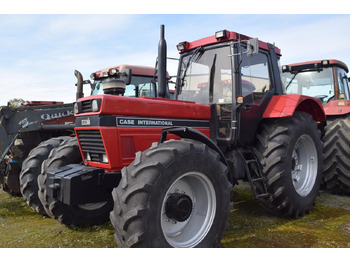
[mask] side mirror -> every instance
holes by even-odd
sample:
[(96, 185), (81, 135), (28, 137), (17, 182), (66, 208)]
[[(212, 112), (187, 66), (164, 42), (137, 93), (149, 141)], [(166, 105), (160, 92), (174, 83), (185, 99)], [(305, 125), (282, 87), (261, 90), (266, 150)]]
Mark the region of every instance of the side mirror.
[(247, 56), (253, 56), (258, 54), (259, 52), (259, 42), (258, 38), (254, 38), (247, 41)]
[(131, 82), (132, 70), (129, 68), (123, 68), (120, 72), (119, 74), (120, 78), (120, 80), (122, 80), (127, 84), (125, 85), (129, 85)]

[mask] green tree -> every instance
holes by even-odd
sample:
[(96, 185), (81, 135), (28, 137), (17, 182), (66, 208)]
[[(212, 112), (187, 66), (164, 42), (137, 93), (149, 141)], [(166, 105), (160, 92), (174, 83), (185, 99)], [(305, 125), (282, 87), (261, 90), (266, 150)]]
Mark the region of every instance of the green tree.
[(15, 98), (8, 101), (8, 106), (13, 107), (20, 107), (24, 102), (25, 104), (25, 100), (24, 100), (20, 98)]

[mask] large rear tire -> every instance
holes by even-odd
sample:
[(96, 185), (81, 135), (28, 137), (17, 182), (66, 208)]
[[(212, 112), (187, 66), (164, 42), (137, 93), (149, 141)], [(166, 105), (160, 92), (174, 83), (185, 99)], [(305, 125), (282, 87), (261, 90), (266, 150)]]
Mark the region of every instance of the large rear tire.
[(328, 118), (327, 122), (327, 126), (325, 128), (325, 134), (323, 138), (324, 144), (324, 152), (325, 156), (324, 167), (324, 184), (325, 188), (333, 193), (342, 194), (350, 194), (350, 115), (340, 117), (332, 118)]
[(42, 173), (38, 176), (39, 193), (39, 197), (47, 213), (53, 218), (57, 220), (61, 223), (70, 226), (85, 227), (89, 227), (102, 224), (108, 221), (109, 217), (109, 213), (113, 207), (112, 196), (109, 201), (74, 206), (68, 205), (63, 203), (57, 199), (48, 196), (46, 188), (47, 172), (69, 164), (78, 164), (82, 162), (81, 156), (77, 140), (76, 138), (72, 138), (66, 141), (65, 141), (57, 148), (52, 150), (48, 159), (43, 162), (42, 167)]
[(38, 196), (38, 191), (39, 189), (37, 179), (41, 172), (41, 168), (43, 161), (47, 159), (52, 149), (56, 148), (65, 140), (70, 139), (67, 135), (66, 137), (62, 137), (52, 138), (39, 144), (37, 147), (31, 150), (27, 158), (23, 161), (22, 168), (19, 179), (20, 183), (20, 189), (24, 199), (30, 207), (38, 213), (43, 215), (47, 215), (40, 200)]
[(215, 247), (219, 246), (224, 231), (231, 206), (230, 198), (232, 190), (232, 186), (229, 182), (227, 177), (228, 169), (220, 160), (219, 155), (202, 143), (191, 140), (171, 140), (160, 144), (154, 143), (151, 148), (143, 152), (138, 152), (134, 161), (127, 167), (122, 169), (122, 179), (118, 187), (114, 189), (112, 193), (115, 204), (110, 216), (113, 225), (116, 231), (115, 238), (119, 247)]
[(293, 117), (269, 120), (262, 124), (257, 140), (255, 151), (262, 166), (265, 185), (270, 196), (265, 198), (261, 198), (261, 204), (265, 209), (278, 215), (296, 218), (303, 216), (305, 213), (309, 213), (312, 206), (318, 193), (322, 178), (322, 165), (323, 159), (321, 138), (317, 125), (310, 115), (302, 112), (295, 112)]

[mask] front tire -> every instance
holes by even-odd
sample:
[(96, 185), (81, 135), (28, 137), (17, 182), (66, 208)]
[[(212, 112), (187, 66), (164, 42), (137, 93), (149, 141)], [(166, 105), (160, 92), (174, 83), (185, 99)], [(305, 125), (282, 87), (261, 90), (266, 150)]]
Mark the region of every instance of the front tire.
[(224, 231), (231, 206), (230, 198), (232, 190), (232, 186), (229, 182), (227, 177), (228, 169), (220, 160), (219, 155), (202, 143), (191, 140), (171, 140), (161, 144), (155, 143), (146, 151), (137, 153), (134, 162), (122, 170), (122, 179), (120, 184), (112, 193), (115, 204), (110, 216), (111, 221), (116, 231), (115, 238), (119, 247), (218, 247)]
[(35, 148), (31, 150), (28, 156), (24, 161), (22, 165), (22, 168), (19, 179), (20, 183), (20, 189), (24, 199), (29, 206), (38, 213), (43, 215), (47, 215), (40, 200), (38, 196), (38, 191), (39, 189), (37, 179), (41, 172), (41, 168), (43, 161), (47, 159), (52, 149), (56, 148), (65, 140), (69, 139), (68, 135), (67, 137), (62, 137), (52, 138), (46, 141), (42, 142)]
[(38, 176), (39, 193), (39, 197), (47, 213), (53, 218), (57, 220), (61, 223), (69, 226), (86, 227), (103, 224), (108, 221), (110, 211), (112, 210), (113, 204), (112, 198), (104, 202), (92, 203), (74, 206), (65, 204), (55, 198), (49, 197), (46, 190), (47, 185), (46, 184), (48, 173), (50, 171), (69, 164), (78, 164), (82, 162), (82, 160), (77, 140), (75, 137), (65, 141), (57, 148), (52, 150), (48, 159), (43, 162), (42, 167), (42, 173)]
[(322, 165), (323, 159), (321, 138), (317, 125), (310, 115), (302, 112), (295, 112), (293, 117), (269, 120), (262, 124), (260, 132), (257, 136), (257, 142), (255, 150), (262, 167), (265, 185), (270, 196), (261, 199), (261, 205), (269, 211), (281, 216), (286, 216), (296, 218), (300, 217), (309, 212), (314, 202), (319, 190), (322, 179)]

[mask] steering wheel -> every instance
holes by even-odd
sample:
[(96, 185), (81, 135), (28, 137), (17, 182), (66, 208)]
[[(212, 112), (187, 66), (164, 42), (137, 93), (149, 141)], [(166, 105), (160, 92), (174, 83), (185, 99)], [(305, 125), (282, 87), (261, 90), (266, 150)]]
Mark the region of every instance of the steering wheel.
[(314, 97), (316, 97), (316, 98), (320, 99), (322, 103), (324, 103), (324, 99), (329, 96), (325, 95), (318, 95)]

